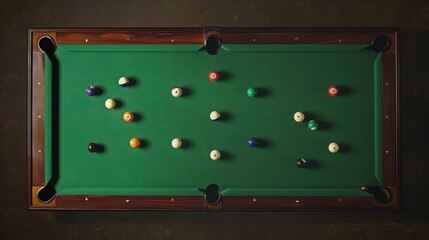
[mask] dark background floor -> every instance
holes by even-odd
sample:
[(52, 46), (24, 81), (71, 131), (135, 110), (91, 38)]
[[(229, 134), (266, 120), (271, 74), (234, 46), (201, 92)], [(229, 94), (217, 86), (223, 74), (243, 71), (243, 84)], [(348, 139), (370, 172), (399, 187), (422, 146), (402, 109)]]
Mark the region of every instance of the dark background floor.
[[(429, 155), (428, 151), (429, 81), (429, 1), (405, 0), (366, 0), (356, 1), (334, 0), (324, 1), (320, 0), (266, 1), (244, 0), (229, 1), (221, 0), (150, 0), (146, 1), (130, 0), (42, 0), (38, 1), (0, 0), (0, 47), (2, 56), (0, 62), (0, 239), (225, 239), (360, 239), (429, 239)], [(26, 137), (27, 77), (27, 28), (66, 27), (201, 27), (205, 26), (238, 27), (401, 27), (400, 51), (401, 63), (401, 151), (402, 209), (395, 212), (286, 212), (264, 213), (224, 213), (220, 214), (163, 212), (67, 212), (27, 211)]]

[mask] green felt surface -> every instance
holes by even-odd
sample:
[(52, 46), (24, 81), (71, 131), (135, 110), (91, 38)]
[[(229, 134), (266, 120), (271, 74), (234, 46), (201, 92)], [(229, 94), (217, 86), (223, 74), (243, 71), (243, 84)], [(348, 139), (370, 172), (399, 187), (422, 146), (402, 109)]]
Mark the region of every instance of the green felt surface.
[[(198, 190), (214, 182), (220, 186), (224, 195), (273, 196), (348, 196), (367, 195), (359, 189), (363, 185), (380, 185), (381, 174), (381, 117), (378, 113), (381, 109), (381, 56), (361, 45), (224, 45), (220, 54), (212, 56), (200, 50), (201, 45), (59, 45), (55, 53), (59, 63), (60, 92), (59, 133), (60, 138), (59, 180), (56, 186), (58, 194), (129, 195), (202, 195)], [(50, 178), (50, 133), (51, 75), (46, 73), (46, 128), (45, 134), (46, 166), (46, 181)], [(250, 136), (262, 139), (267, 145), (259, 148), (249, 148), (246, 141)], [(104, 153), (88, 153), (87, 146), (91, 141), (105, 145)], [(207, 75), (210, 70), (222, 71), (226, 77), (217, 82), (209, 82)], [(126, 110), (142, 116), (139, 121), (127, 123), (122, 120), (122, 115)], [(188, 148), (172, 149), (171, 140), (176, 137), (183, 139), (190, 143)], [(310, 169), (298, 169), (294, 162), (302, 157), (316, 164)], [(146, 147), (135, 149), (130, 148), (129, 141), (133, 136), (148, 142)], [(229, 117), (225, 121), (212, 122), (208, 116), (214, 109)], [(84, 93), (89, 84), (103, 89), (102, 95), (90, 97)], [(118, 80), (122, 75), (135, 80), (136, 85), (124, 88), (118, 86)], [(108, 97), (122, 102), (121, 106), (112, 110), (105, 109), (104, 102)], [(189, 91), (189, 95), (173, 98), (170, 91), (175, 85)], [(326, 91), (330, 85), (339, 86), (342, 94), (331, 98)], [(256, 87), (264, 96), (249, 98), (246, 93), (248, 87)], [(342, 150), (334, 155), (327, 150), (330, 142), (338, 142)], [(222, 160), (212, 161), (208, 155), (212, 149), (221, 150)], [(306, 124), (311, 118), (319, 121), (319, 131), (310, 131)], [(293, 115), (298, 111), (306, 113), (306, 120), (301, 123), (294, 122)], [(46, 72), (50, 72), (50, 61), (46, 60)]]

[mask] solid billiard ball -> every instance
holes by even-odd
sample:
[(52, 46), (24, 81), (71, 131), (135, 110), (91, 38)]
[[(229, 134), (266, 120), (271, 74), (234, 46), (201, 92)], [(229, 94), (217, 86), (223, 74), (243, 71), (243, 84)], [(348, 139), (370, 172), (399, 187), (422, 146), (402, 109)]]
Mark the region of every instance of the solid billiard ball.
[(125, 112), (123, 115), (123, 120), (126, 122), (130, 122), (132, 121), (134, 117), (133, 113), (129, 112)]
[(221, 115), (220, 114), (218, 111), (212, 111), (210, 114), (210, 118), (213, 122), (214, 121), (220, 118)]
[(89, 143), (87, 149), (88, 147), (88, 151), (92, 153), (99, 152), (100, 150), (100, 146), (95, 143)]
[(301, 158), (297, 160), (296, 165), (298, 168), (302, 168), (306, 167), (307, 163), (307, 161), (305, 159)]
[(210, 153), (210, 158), (213, 160), (219, 160), (221, 156), (221, 153), (217, 150), (212, 150)]
[(331, 153), (337, 153), (339, 150), (340, 149), (338, 144), (334, 142), (333, 142), (329, 144), (328, 148)]
[(313, 120), (310, 120), (308, 123), (308, 128), (313, 131), (318, 129), (318, 125), (317, 121)]
[(118, 84), (122, 87), (126, 87), (128, 85), (129, 81), (129, 79), (125, 77), (122, 77), (118, 80)]
[(109, 98), (109, 100), (108, 98), (105, 102), (105, 107), (108, 109), (112, 109), (114, 108), (116, 104), (115, 100)]
[(335, 86), (330, 86), (328, 89), (328, 94), (331, 96), (337, 96), (339, 93), (339, 89)]
[(218, 80), (219, 78), (219, 73), (215, 71), (210, 71), (208, 76), (210, 81), (214, 82)]
[(258, 144), (258, 140), (256, 138), (250, 137), (252, 138), (249, 138), (247, 142), (249, 147), (256, 147)]
[(294, 119), (296, 122), (300, 122), (304, 121), (305, 117), (305, 115), (301, 112), (296, 112), (294, 115)]
[(181, 147), (182, 145), (182, 141), (178, 138), (174, 138), (171, 143), (172, 147), (176, 149)]
[(138, 148), (140, 145), (140, 140), (137, 138), (132, 138), (130, 141), (130, 146), (133, 148)]
[(86, 94), (89, 96), (94, 96), (96, 93), (96, 88), (93, 86), (88, 86), (90, 87), (86, 88)]
[(172, 89), (171, 93), (173, 97), (180, 97), (182, 94), (182, 89), (178, 87), (176, 87)]
[(257, 90), (255, 88), (251, 87), (247, 89), (247, 93), (248, 97), (255, 97), (257, 94)]

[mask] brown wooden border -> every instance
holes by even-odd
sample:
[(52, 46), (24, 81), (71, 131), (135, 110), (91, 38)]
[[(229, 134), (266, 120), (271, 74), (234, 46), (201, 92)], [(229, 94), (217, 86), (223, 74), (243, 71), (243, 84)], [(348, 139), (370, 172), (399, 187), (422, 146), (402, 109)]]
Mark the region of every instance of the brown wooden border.
[(44, 66), (45, 54), (38, 49), (37, 44), (38, 39), (44, 35), (49, 35), (59, 44), (137, 44), (141, 43), (154, 44), (203, 44), (206, 34), (215, 34), (221, 38), (223, 43), (234, 44), (242, 43), (255, 44), (370, 44), (376, 36), (385, 35), (389, 37), (392, 43), (390, 49), (383, 54), (382, 58), (383, 70), (383, 100), (382, 107), (383, 121), (382, 126), (383, 138), (383, 181), (392, 194), (392, 200), (387, 204), (379, 204), (371, 197), (304, 197), (300, 196), (292, 197), (223, 197), (222, 206), (224, 210), (242, 211), (301, 210), (317, 210), (398, 209), (400, 204), (399, 185), (399, 50), (399, 28), (367, 28), (349, 29), (333, 28), (325, 29), (321, 28), (305, 29), (283, 28), (165, 28), (123, 29), (117, 28), (93, 29), (28, 29), (28, 130), (27, 157), (28, 169), (28, 209), (84, 210), (127, 210), (131, 209), (146, 210), (174, 210), (201, 211), (205, 210), (205, 197), (163, 196), (58, 196), (48, 204), (39, 203), (36, 196), (38, 190), (45, 184), (44, 177)]

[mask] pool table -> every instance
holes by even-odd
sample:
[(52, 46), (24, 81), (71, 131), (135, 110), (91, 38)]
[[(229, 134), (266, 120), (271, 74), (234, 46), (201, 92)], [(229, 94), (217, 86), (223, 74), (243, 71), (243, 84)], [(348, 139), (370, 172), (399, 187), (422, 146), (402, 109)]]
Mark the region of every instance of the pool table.
[(176, 210), (199, 211), (333, 210), (399, 209), (399, 107), (398, 100), (399, 82), (398, 29), (391, 28), (359, 29), (213, 28), (78, 29), (28, 29), (28, 208), (33, 209), (74, 210)]

